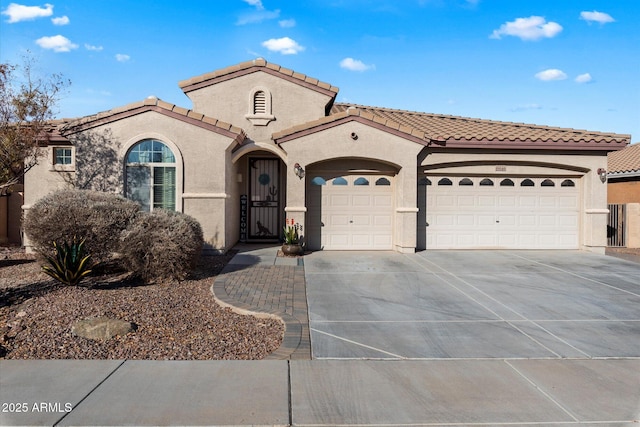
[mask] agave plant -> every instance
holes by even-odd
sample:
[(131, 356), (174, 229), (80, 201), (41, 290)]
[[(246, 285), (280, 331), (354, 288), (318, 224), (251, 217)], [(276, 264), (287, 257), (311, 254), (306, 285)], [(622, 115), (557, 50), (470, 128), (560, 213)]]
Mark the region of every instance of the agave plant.
[(56, 253), (56, 257), (46, 257), (49, 264), (42, 267), (43, 272), (62, 283), (72, 286), (78, 285), (84, 277), (91, 273), (92, 264), (90, 260), (92, 256), (84, 254), (84, 239), (79, 242), (74, 238), (71, 244), (64, 241), (59, 245), (55, 241), (53, 245)]
[(283, 227), (284, 235), (284, 243), (288, 245), (295, 245), (299, 243), (298, 226), (299, 225), (294, 225), (296, 226), (287, 226)]

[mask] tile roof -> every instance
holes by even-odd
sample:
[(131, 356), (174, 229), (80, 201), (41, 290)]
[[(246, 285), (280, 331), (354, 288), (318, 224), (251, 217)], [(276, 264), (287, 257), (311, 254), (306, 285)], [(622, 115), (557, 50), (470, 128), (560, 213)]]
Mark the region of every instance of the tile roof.
[(569, 143), (584, 145), (592, 144), (591, 148), (600, 149), (619, 150), (630, 142), (631, 135), (598, 132), (521, 123), (505, 122), (463, 117), (366, 106), (342, 103), (335, 103), (331, 110), (331, 114), (340, 114), (352, 108), (371, 114), (378, 120), (385, 120), (412, 129), (411, 133), (423, 132), (425, 138), (435, 141), (447, 142), (448, 146), (491, 145), (488, 143), (518, 143), (527, 142), (533, 145), (545, 146), (550, 145), (561, 145), (565, 147)]
[(142, 101), (136, 102), (110, 110), (77, 119), (65, 119), (51, 122), (56, 125), (56, 130), (52, 132), (52, 136), (57, 135), (67, 135), (146, 112), (153, 111), (202, 127), (206, 128), (233, 138), (240, 143), (245, 139), (246, 135), (244, 130), (231, 124), (227, 123), (161, 100), (155, 97), (149, 97)]
[(241, 75), (257, 71), (264, 71), (268, 73), (278, 75), (292, 81), (330, 94), (334, 97), (338, 92), (338, 88), (315, 78), (294, 71), (266, 61), (262, 58), (258, 58), (253, 60), (245, 62), (181, 81), (177, 84), (185, 93), (221, 81)]
[(621, 150), (614, 152), (608, 153), (608, 165), (607, 167), (609, 175), (619, 175), (640, 174), (640, 143), (636, 143)]

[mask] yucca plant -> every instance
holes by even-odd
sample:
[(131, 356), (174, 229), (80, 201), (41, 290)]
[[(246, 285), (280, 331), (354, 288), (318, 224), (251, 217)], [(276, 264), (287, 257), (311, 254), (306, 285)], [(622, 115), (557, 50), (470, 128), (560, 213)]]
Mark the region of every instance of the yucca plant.
[(288, 245), (295, 245), (299, 243), (298, 226), (299, 225), (294, 225), (296, 226), (287, 226), (283, 227), (284, 235), (284, 243)]
[(79, 242), (74, 238), (71, 244), (65, 241), (60, 244), (54, 242), (53, 244), (56, 255), (55, 257), (46, 256), (49, 265), (42, 266), (43, 271), (48, 275), (66, 285), (75, 286), (79, 284), (83, 278), (90, 274), (92, 270), (91, 255), (84, 255), (84, 239)]

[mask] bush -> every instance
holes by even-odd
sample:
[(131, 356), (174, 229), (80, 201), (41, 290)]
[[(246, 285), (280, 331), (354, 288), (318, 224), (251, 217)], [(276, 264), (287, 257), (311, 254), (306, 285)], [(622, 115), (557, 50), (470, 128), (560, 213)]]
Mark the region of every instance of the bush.
[(85, 252), (91, 255), (94, 262), (99, 263), (108, 261), (119, 246), (119, 238), (120, 234), (136, 216), (139, 210), (139, 204), (123, 198), (113, 193), (107, 193), (85, 190), (68, 189), (55, 192), (44, 197), (35, 203), (27, 212), (24, 223), (25, 232), (34, 246), (34, 250), (45, 257), (50, 256), (52, 248), (55, 242), (72, 241), (76, 237), (85, 240), (84, 248)]
[(131, 272), (139, 276), (147, 282), (174, 280), (184, 280), (195, 266), (198, 260), (204, 243), (202, 230), (200, 225), (194, 218), (181, 213), (163, 210), (156, 210), (150, 213), (140, 213), (125, 231), (121, 232), (121, 245), (120, 252), (124, 266)]

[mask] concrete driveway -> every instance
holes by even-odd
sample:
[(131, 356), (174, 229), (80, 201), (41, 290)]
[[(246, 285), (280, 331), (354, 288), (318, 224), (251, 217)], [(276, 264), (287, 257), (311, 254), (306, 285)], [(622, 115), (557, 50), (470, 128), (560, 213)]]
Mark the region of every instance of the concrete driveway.
[(305, 256), (305, 270), (313, 359), (442, 359), (621, 358), (640, 357), (640, 264), (611, 257), (576, 251), (426, 251), (409, 255), (392, 252), (318, 252)]

